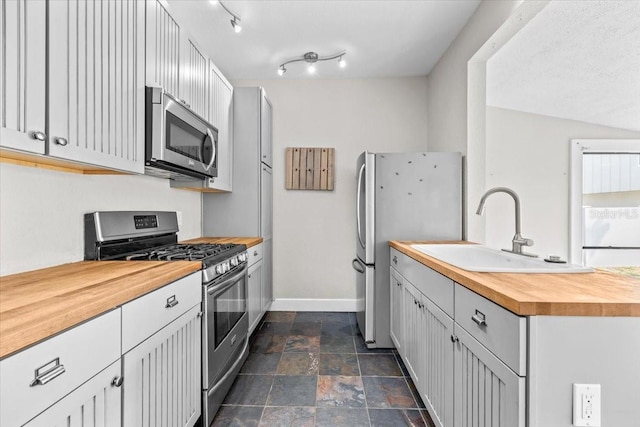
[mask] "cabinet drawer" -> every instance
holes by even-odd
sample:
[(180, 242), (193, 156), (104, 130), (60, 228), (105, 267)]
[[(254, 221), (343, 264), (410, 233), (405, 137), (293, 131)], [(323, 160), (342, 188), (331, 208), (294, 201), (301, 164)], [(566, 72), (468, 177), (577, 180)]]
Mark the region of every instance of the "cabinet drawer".
[(526, 318), (518, 316), (470, 290), (456, 283), (455, 288), (455, 321), (520, 376), (526, 376)]
[[(120, 308), (109, 312), (5, 359), (0, 362), (0, 399), (2, 406), (0, 413), (0, 425), (7, 426), (21, 425), (49, 407), (109, 365), (120, 358)], [(43, 384), (31, 385), (37, 375), (41, 375)], [(41, 374), (51, 370), (51, 378), (47, 382), (46, 375)], [(56, 372), (62, 372), (56, 377)]]
[(454, 314), (454, 282), (450, 279), (391, 247), (390, 254), (390, 261), (392, 266), (405, 278), (413, 284), (419, 291), (425, 295), (452, 318)]
[(202, 285), (201, 272), (196, 272), (128, 303), (122, 306), (122, 350), (123, 354), (180, 316), (202, 300)]
[(251, 247), (247, 249), (249, 255), (249, 259), (248, 264), (250, 266), (263, 258), (263, 244), (261, 243), (259, 244)]

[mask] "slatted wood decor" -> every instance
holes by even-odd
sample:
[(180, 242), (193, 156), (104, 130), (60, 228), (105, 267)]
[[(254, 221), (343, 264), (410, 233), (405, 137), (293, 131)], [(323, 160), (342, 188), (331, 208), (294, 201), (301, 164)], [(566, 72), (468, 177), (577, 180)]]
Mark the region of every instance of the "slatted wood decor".
[(325, 190), (332, 191), (334, 188), (334, 170), (335, 148), (288, 147), (286, 150), (286, 161), (285, 188), (289, 190)]

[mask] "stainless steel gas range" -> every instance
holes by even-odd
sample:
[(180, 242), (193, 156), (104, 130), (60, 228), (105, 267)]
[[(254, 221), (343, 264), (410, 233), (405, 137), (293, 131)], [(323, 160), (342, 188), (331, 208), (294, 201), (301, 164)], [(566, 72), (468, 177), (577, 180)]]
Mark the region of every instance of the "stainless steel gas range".
[(247, 273), (248, 256), (245, 245), (231, 244), (177, 244), (178, 225), (176, 212), (128, 211), (107, 211), (85, 214), (85, 260), (144, 260), (167, 261), (177, 260), (198, 261), (202, 263), (203, 302), (202, 351), (203, 426), (208, 427), (212, 421), (248, 354)]

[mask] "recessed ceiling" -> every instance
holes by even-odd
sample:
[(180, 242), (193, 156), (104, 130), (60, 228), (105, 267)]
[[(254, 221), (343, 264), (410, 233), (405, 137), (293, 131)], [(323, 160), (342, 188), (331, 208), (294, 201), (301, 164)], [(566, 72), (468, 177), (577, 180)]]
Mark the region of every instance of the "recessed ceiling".
[(284, 79), (317, 78), (365, 78), (427, 75), (466, 23), (479, 4), (479, 0), (436, 1), (405, 1), (397, 0), (375, 1), (330, 1), (306, 0), (284, 1), (223, 1), (224, 5), (241, 17), (242, 32), (236, 34), (232, 29), (229, 15), (221, 7), (208, 1), (168, 0), (168, 9), (198, 41), (202, 50), (212, 59), (228, 79), (276, 79), (278, 66), (283, 62), (312, 51), (324, 57), (346, 49), (347, 68), (339, 69), (337, 60), (318, 63), (316, 75), (310, 76), (304, 63), (289, 64)]
[(616, 128), (640, 131), (640, 1), (552, 1), (487, 62), (487, 104), (491, 106), (603, 125)]

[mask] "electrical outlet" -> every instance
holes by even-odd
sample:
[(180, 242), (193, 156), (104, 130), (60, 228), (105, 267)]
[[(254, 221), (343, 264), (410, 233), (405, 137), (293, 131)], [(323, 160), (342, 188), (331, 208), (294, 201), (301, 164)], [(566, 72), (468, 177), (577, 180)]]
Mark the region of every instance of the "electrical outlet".
[(176, 212), (177, 216), (177, 222), (178, 226), (181, 226), (182, 224), (182, 212), (180, 211), (178, 211)]
[(601, 427), (601, 388), (600, 384), (573, 384), (573, 426), (580, 427)]

